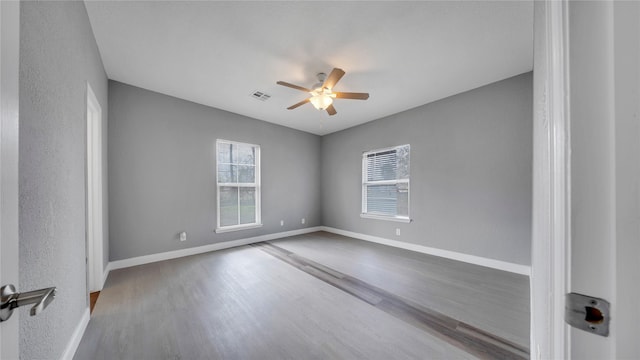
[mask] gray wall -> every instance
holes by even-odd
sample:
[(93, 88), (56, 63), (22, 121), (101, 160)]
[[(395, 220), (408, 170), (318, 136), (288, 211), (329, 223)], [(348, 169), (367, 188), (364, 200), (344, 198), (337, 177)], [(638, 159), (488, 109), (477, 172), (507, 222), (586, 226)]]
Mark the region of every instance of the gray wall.
[[(110, 247), (111, 261), (296, 229), (321, 225), (320, 202), (320, 137), (153, 92), (114, 81), (109, 81), (109, 141)], [(216, 218), (215, 142), (217, 138), (261, 145), (262, 187), (262, 219), (264, 227), (219, 234), (214, 233)], [(182, 230), (187, 232), (189, 240), (180, 243), (178, 235)], [(306, 217), (306, 225), (301, 224), (301, 217)], [(285, 220), (285, 225), (281, 228), (279, 220)]]
[[(322, 212), (324, 225), (340, 229), (525, 265), (530, 265), (532, 160), (532, 73), (527, 73), (385, 118), (322, 137)], [(410, 215), (413, 221), (409, 224), (361, 218), (361, 156), (364, 151), (409, 143), (411, 147), (411, 170)], [(401, 228), (401, 236), (395, 236), (395, 228)]]
[[(21, 309), (20, 326), (20, 357), (24, 359), (55, 359), (61, 356), (88, 305), (85, 258), (86, 82), (90, 83), (103, 109), (104, 132), (106, 136), (108, 83), (83, 2), (26, 2), (21, 2), (20, 70), (19, 225), (20, 286), (24, 291), (57, 285), (58, 294), (49, 307), (37, 317), (29, 317), (27, 308)], [(104, 173), (106, 185), (106, 160)], [(105, 191), (105, 213), (107, 196)]]

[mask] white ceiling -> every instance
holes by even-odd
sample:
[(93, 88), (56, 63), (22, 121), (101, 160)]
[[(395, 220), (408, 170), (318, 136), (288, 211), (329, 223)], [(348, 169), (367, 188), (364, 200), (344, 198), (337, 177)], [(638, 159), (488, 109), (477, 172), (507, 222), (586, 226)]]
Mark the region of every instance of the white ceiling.
[[(496, 1), (393, 2), (365, 1), (348, 2), (198, 1), (87, 1), (86, 6), (108, 77), (118, 81), (258, 119), (321, 135), (333, 132), (387, 116), (490, 83), (533, 70), (533, 1)], [(336, 87), (335, 91), (370, 92), (368, 101), (337, 99), (334, 104), (338, 114), (331, 117), (307, 104), (293, 111), (285, 108), (306, 98), (305, 93), (277, 85), (276, 81), (280, 80), (308, 87), (317, 82), (315, 73), (328, 72), (336, 66), (347, 72)], [(263, 102), (250, 97), (256, 89), (272, 96), (268, 101)]]

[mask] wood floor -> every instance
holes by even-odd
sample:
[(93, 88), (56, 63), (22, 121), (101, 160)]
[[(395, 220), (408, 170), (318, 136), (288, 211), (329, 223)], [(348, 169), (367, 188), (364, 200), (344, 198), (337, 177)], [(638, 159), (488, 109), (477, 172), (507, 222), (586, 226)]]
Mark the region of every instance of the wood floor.
[(112, 271), (98, 300), (90, 322), (74, 359), (407, 359), (528, 358), (529, 302), (527, 277), (387, 247), (326, 233), (315, 233), (270, 242)]
[(91, 292), (90, 295), (90, 313), (93, 313), (94, 308), (100, 293), (100, 291), (95, 291), (97, 292)]

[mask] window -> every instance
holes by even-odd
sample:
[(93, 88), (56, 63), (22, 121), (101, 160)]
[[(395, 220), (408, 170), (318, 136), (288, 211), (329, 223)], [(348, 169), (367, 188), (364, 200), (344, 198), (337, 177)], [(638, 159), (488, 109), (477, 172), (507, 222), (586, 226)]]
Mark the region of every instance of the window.
[(370, 151), (363, 154), (362, 165), (362, 217), (406, 222), (410, 222), (409, 213), (410, 144), (390, 148)]
[(224, 232), (257, 227), (261, 226), (260, 195), (260, 146), (223, 140), (217, 140), (217, 225), (216, 232)]

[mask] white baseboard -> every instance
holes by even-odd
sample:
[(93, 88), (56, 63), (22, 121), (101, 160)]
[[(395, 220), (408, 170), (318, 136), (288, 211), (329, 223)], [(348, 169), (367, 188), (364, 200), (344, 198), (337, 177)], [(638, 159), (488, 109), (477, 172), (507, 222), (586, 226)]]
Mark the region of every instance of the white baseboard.
[(322, 226), (321, 230), (349, 237), (413, 251), (478, 265), (519, 274), (529, 276), (531, 275), (531, 267), (529, 266), (518, 264), (472, 255), (415, 244), (373, 236), (334, 228), (330, 227)]
[(74, 331), (68, 344), (67, 345), (63, 354), (60, 358), (60, 360), (72, 360), (83, 336), (89, 322), (90, 318), (90, 311), (89, 307), (87, 307), (80, 321), (77, 325)]
[(435, 248), (353, 232), (325, 226), (313, 227), (264, 235), (207, 245), (148, 255), (109, 262), (104, 272), (103, 284), (111, 270), (119, 269), (198, 254), (240, 246), (276, 239), (319, 231), (325, 231), (341, 235), (372, 242), (450, 259), (524, 275), (531, 276), (531, 266), (518, 264)]
[(102, 285), (101, 283), (100, 290), (102, 290), (107, 279), (109, 273), (111, 269), (111, 262), (109, 262), (105, 268), (103, 272)]
[(314, 232), (321, 231), (323, 227), (311, 227), (307, 228), (282, 232), (235, 240), (211, 244), (202, 246), (183, 249), (161, 253), (142, 256), (109, 262), (105, 271), (108, 275), (108, 271), (124, 268), (177, 258), (230, 248), (265, 241), (303, 234)]

